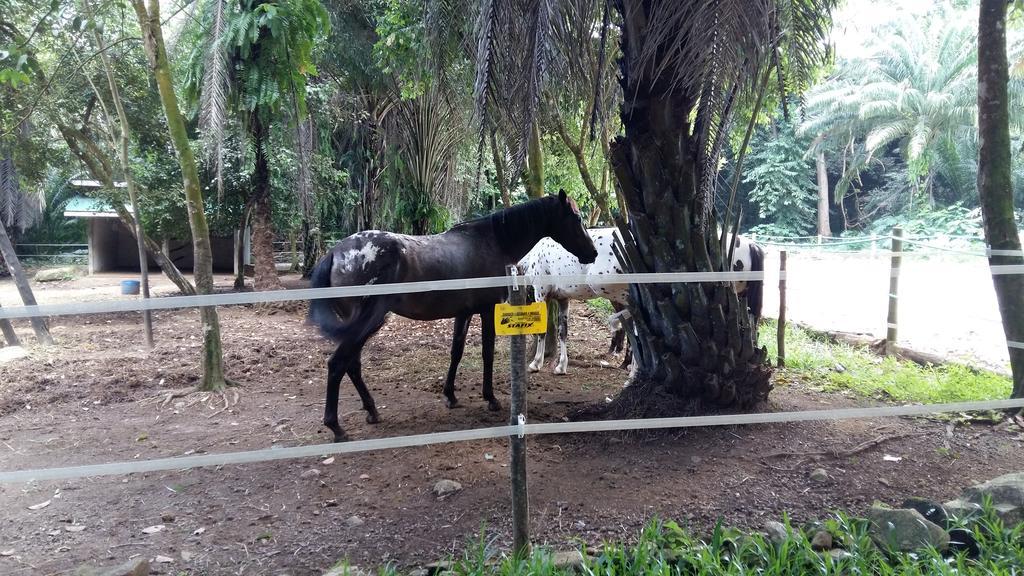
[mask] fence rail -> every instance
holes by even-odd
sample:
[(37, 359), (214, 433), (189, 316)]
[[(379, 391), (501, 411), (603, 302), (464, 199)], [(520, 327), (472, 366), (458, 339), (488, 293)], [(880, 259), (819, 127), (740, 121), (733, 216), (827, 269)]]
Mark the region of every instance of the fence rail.
[[(527, 422), (525, 414), (512, 412), (510, 425), (504, 426), (326, 444), (74, 466), (0, 471), (0, 483), (54, 480), (243, 464), (307, 457), (500, 438), (521, 439), (528, 435), (587, 433), (632, 430), (783, 423), (810, 421), (919, 416), (940, 413), (1024, 408), (1024, 399), (989, 401), (746, 414), (646, 419), (533, 424)], [(202, 307), (327, 298), (345, 298), (434, 291), (503, 288), (516, 292), (535, 282), (562, 284), (623, 284), (764, 281), (766, 272), (700, 272), (558, 276), (510, 276), (262, 292), (180, 296), (139, 300), (123, 300), (0, 308), (0, 319)], [(1024, 265), (990, 265), (991, 274), (1024, 274)], [(983, 253), (964, 253), (973, 256), (1021, 256), (1018, 251), (987, 250)], [(898, 274), (902, 246), (894, 241), (892, 279)], [(525, 478), (512, 474), (513, 492), (525, 494)], [(513, 386), (525, 387), (525, 370), (513, 369)], [(513, 348), (512, 362), (525, 363), (522, 345)], [(918, 238), (903, 238), (909, 243), (916, 243), (927, 249), (937, 249)], [(517, 513), (513, 532), (527, 529)], [(887, 240), (890, 236), (854, 240), (847, 243)], [(1009, 341), (1009, 348), (1024, 349), (1024, 343)], [(778, 273), (779, 281), (785, 281), (788, 272), (783, 268)], [(894, 281), (891, 292), (898, 288)]]

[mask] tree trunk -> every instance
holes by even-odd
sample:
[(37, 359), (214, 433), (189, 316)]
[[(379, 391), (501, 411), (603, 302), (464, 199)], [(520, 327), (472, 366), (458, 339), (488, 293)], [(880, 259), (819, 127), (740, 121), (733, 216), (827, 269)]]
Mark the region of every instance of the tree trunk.
[[(0, 251), (14, 280), (24, 305), (32, 306), (37, 304), (24, 271), (16, 255), (4, 224), (0, 221)], [(40, 317), (32, 317), (31, 321), (37, 340), (44, 345), (52, 345), (53, 341), (44, 319)]]
[(271, 216), (271, 191), (270, 174), (266, 146), (270, 135), (258, 112), (252, 120), (252, 135), (255, 146), (255, 167), (252, 179), (252, 193), (254, 197), (254, 204), (252, 218), (252, 249), (254, 260), (254, 287), (256, 291), (276, 290), (283, 289), (276, 270), (273, 245), (274, 235)]
[[(204, 202), (199, 184), (198, 171), (188, 137), (184, 119), (179, 109), (161, 27), (159, 0), (149, 0), (148, 10), (143, 0), (132, 0), (141, 31), (148, 62), (156, 81), (162, 105), (167, 120), (169, 134), (181, 167), (186, 203), (194, 249), (194, 274), (197, 293), (210, 295), (213, 291), (212, 250), (204, 209)], [(200, 309), (203, 327), (202, 390), (222, 390), (228, 383), (224, 377), (221, 339), (218, 314), (215, 307), (205, 307)]]
[(819, 150), (816, 157), (818, 192), (818, 234), (825, 237), (832, 237), (829, 216), (829, 189), (828, 176), (824, 152)]
[(526, 190), (527, 194), (530, 199), (541, 198), (544, 194), (543, 151), (539, 126), (535, 121), (530, 132), (527, 148), (527, 165)]
[(237, 243), (235, 247), (235, 266), (236, 276), (234, 282), (234, 288), (239, 291), (245, 287), (245, 257), (244, 259), (246, 237), (245, 236), (254, 202), (251, 195), (243, 208), (243, 212), (236, 229), (236, 233)]
[[(5, 339), (7, 346), (20, 346), (20, 341), (9, 319), (0, 319), (0, 333), (2, 333)], [(4, 263), (3, 262), (2, 258), (0, 258), (0, 264)]]
[[(93, 34), (108, 83), (112, 100), (117, 113), (120, 134), (117, 140), (120, 161), (135, 221), (135, 228), (134, 232), (140, 269), (141, 297), (145, 300), (150, 298), (148, 263), (144, 240), (136, 188), (129, 160), (130, 128), (113, 70), (101, 35), (98, 28), (93, 28)], [(154, 342), (151, 310), (142, 310), (144, 336), (147, 346), (153, 347)], [(83, 6), (90, 19), (94, 17), (88, 0), (83, 0)], [(97, 99), (103, 97), (97, 92)]]
[(560, 116), (556, 114), (554, 119), (558, 133), (563, 143), (569, 150), (572, 154), (576, 162), (578, 170), (591, 198), (597, 206), (600, 213), (608, 213), (608, 199), (601, 189), (599, 189), (592, 178), (583, 148), (583, 141), (575, 142), (569, 134)]
[[(979, 17), (978, 42), (978, 80), (979, 142), (978, 189), (981, 203), (986, 241), (993, 251), (1007, 251), (1013, 255), (991, 255), (989, 261), (992, 266), (1024, 264), (1024, 258), (1020, 257), (1021, 242), (1014, 218), (1008, 103), (1008, 63), (1006, 43), (1006, 18), (1007, 2), (1003, 0), (982, 0)], [(1013, 398), (1024, 398), (1024, 294), (1024, 275), (1019, 274), (993, 274), (994, 287), (997, 296), (1006, 340), (1010, 342), (1009, 353), (1013, 379)]]
[(505, 166), (504, 158), (499, 153), (496, 135), (492, 133), (490, 141), (493, 161), (495, 168), (495, 174), (501, 196), (502, 203), (504, 208), (508, 208), (512, 205), (508, 182), (506, 181)]
[[(699, 186), (703, 179), (699, 139), (691, 115), (697, 105), (696, 95), (687, 95), (631, 51), (634, 42), (649, 32), (644, 8), (624, 9), (622, 3), (615, 3), (623, 18), (619, 82), (627, 95), (620, 112), (625, 134), (612, 142), (610, 159), (629, 213), (629, 223), (620, 225), (627, 268), (637, 273), (702, 271), (724, 271), (725, 267), (713, 215), (707, 217), (710, 198), (702, 197)], [(631, 284), (630, 316), (636, 333), (629, 329), (637, 378), (605, 411), (613, 416), (649, 416), (677, 414), (712, 408), (751, 408), (765, 401), (771, 386), (766, 349), (756, 347), (756, 331), (745, 303), (738, 298), (730, 283)]]

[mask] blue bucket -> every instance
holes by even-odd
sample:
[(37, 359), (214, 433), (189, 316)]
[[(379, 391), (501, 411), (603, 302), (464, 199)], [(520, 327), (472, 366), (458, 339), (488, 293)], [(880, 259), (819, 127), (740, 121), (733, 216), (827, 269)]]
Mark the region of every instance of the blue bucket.
[(138, 295), (140, 291), (140, 282), (136, 280), (122, 280), (121, 283), (121, 295)]

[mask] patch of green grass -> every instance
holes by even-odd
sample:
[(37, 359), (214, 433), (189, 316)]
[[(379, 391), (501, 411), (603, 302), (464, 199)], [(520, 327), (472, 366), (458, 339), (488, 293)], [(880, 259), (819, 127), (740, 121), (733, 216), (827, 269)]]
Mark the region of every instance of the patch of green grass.
[[(787, 326), (785, 338), (786, 352), (786, 368), (780, 371), (809, 380), (827, 390), (849, 390), (864, 396), (907, 402), (937, 403), (1008, 398), (1012, 389), (1012, 383), (1008, 377), (990, 372), (972, 369), (958, 364), (948, 364), (936, 367), (923, 367), (913, 362), (878, 356), (870, 351), (843, 344), (833, 344), (798, 328)], [(766, 321), (760, 330), (760, 342), (768, 347), (768, 356), (773, 362), (777, 356), (776, 325), (775, 321)]]
[(602, 313), (607, 316), (609, 316), (615, 312), (610, 301), (604, 298), (595, 298), (586, 301), (587, 306), (598, 312)]

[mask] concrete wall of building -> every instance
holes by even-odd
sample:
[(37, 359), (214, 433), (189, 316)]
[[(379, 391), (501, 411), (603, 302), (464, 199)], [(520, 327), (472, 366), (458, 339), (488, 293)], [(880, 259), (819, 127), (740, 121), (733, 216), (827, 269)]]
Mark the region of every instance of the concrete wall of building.
[(90, 273), (103, 272), (116, 270), (118, 266), (118, 232), (117, 227), (119, 221), (112, 218), (90, 218), (87, 230), (89, 249), (89, 267)]
[[(97, 217), (88, 219), (87, 232), (89, 251), (89, 273), (116, 271), (139, 271), (137, 245), (134, 237), (118, 218)], [(211, 242), (213, 252), (214, 270), (218, 272), (232, 272), (234, 268), (234, 242), (232, 238), (224, 238), (212, 237)], [(191, 270), (193, 266), (193, 253), (191, 240), (177, 241), (172, 240), (163, 242), (164, 251), (180, 270)], [(149, 268), (154, 271), (158, 270), (156, 262), (149, 257)]]

